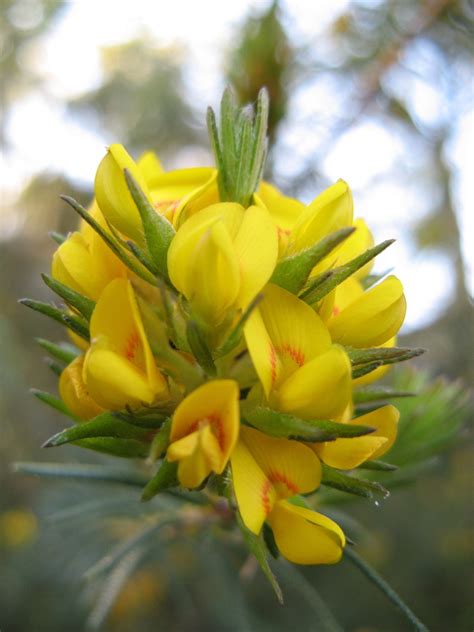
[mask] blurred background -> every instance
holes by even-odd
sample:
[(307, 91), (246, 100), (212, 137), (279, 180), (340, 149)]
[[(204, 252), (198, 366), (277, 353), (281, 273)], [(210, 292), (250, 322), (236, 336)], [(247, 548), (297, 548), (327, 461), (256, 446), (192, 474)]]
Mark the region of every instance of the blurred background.
[[(16, 303), (21, 296), (52, 300), (38, 274), (48, 271), (55, 245), (47, 232), (73, 230), (77, 219), (58, 197), (63, 192), (86, 204), (91, 197), (95, 170), (108, 144), (121, 141), (136, 158), (146, 149), (156, 150), (166, 169), (212, 163), (204, 121), (207, 104), (217, 107), (224, 86), (231, 83), (241, 103), (252, 102), (263, 84), (271, 94), (270, 137), (272, 143), (266, 176), (286, 192), (307, 202), (338, 177), (346, 179), (354, 191), (356, 215), (365, 217), (377, 241), (395, 236), (398, 242), (378, 258), (378, 272), (393, 268), (405, 285), (409, 311), (401, 343), (430, 349), (415, 365), (436, 379), (457, 381), (448, 388), (440, 381), (416, 406), (404, 404), (408, 416), (429, 408), (429, 414), (467, 417), (467, 404), (460, 405), (462, 386), (472, 384), (474, 230), (473, 3), (467, 0), (334, 0), (330, 2), (237, 0), (228, 3), (205, 0), (198, 2), (1, 0), (0, 45), (1, 90), (0, 331), (0, 628), (6, 632), (80, 631), (105, 619), (104, 630), (246, 631), (251, 630), (323, 630), (331, 617), (307, 592), (311, 583), (345, 631), (388, 632), (409, 629), (391, 605), (346, 562), (332, 568), (315, 568), (297, 576), (284, 566), (280, 567), (288, 603), (281, 609), (263, 580), (245, 568), (241, 550), (215, 544), (207, 536), (156, 542), (144, 560), (126, 555), (98, 601), (94, 581), (84, 581), (81, 575), (125, 535), (133, 533), (137, 516), (148, 519), (135, 491), (73, 485), (12, 475), (11, 464), (17, 460), (103, 462), (108, 460), (70, 446), (47, 454), (38, 447), (63, 424), (59, 416), (38, 404), (28, 391), (31, 386), (55, 393), (55, 376), (48, 371), (34, 337), (61, 340), (59, 328)], [(433, 631), (472, 630), (474, 615), (468, 588), (473, 585), (472, 442), (465, 430), (459, 443), (410, 486), (399, 488), (380, 508), (367, 501), (346, 502), (346, 511), (365, 526), (364, 554), (402, 594)], [(393, 379), (424, 382), (403, 370)]]

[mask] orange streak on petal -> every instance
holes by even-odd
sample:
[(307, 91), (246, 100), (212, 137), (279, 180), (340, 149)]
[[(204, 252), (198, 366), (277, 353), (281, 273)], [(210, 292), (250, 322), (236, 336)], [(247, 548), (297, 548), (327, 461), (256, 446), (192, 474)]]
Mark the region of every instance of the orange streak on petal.
[(265, 513), (266, 516), (268, 516), (271, 510), (270, 495), (271, 488), (272, 486), (270, 480), (266, 479), (265, 480), (262, 487), (261, 494), (261, 498)]
[(305, 362), (305, 356), (303, 352), (286, 343), (282, 349), (283, 352), (288, 354), (299, 367), (303, 366)]
[(270, 343), (269, 351), (270, 355), (271, 375), (272, 387), (275, 383), (277, 378), (277, 355), (276, 350), (272, 343)]
[(269, 474), (269, 478), (272, 483), (280, 483), (284, 484), (287, 488), (289, 492), (293, 495), (298, 494), (299, 490), (298, 486), (285, 475), (282, 473), (275, 471), (271, 471)]
[(135, 330), (128, 338), (126, 342), (125, 350), (124, 354), (128, 360), (133, 360), (135, 357), (137, 349), (140, 343), (140, 339), (138, 334)]

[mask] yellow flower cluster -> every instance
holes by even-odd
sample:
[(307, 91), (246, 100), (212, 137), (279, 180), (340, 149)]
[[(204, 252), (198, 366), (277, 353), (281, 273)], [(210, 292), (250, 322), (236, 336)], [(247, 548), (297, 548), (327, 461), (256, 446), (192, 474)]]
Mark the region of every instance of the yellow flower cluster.
[[(208, 167), (165, 172), (155, 155), (147, 153), (136, 164), (121, 145), (112, 145), (97, 169), (94, 201), (78, 232), (71, 233), (53, 255), (52, 278), (92, 305), (87, 336), (71, 335), (80, 352), (62, 371), (59, 382), (61, 398), (77, 422), (97, 419), (106, 412), (118, 412), (122, 419), (161, 419), (161, 424), (139, 437), (150, 446), (149, 454), (174, 471), (180, 486), (193, 489), (203, 486), (210, 476), (222, 478), (228, 499), (237, 506), (244, 527), (257, 536), (266, 522), (283, 557), (300, 564), (334, 563), (340, 559), (345, 543), (344, 533), (334, 521), (310, 508), (304, 497), (318, 489), (324, 468), (351, 470), (386, 453), (396, 437), (398, 411), (390, 404), (354, 417), (353, 390), (380, 378), (389, 366), (372, 359), (395, 346), (395, 337), (404, 320), (406, 306), (402, 285), (394, 275), (375, 282), (369, 273), (375, 250), (370, 231), (362, 219), (354, 219), (352, 194), (346, 182), (337, 181), (307, 206), (284, 195), (266, 182), (261, 183), (248, 208), (220, 199), (217, 170)], [(354, 372), (354, 357), (366, 371)], [(70, 301), (71, 315), (78, 314)]]

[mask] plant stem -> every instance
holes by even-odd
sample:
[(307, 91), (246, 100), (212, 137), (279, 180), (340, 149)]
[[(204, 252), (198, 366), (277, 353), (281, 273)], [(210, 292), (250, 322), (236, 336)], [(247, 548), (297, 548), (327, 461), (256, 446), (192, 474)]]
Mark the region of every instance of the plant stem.
[(380, 589), (393, 604), (398, 607), (413, 626), (417, 632), (429, 632), (427, 627), (419, 620), (413, 612), (404, 602), (391, 586), (365, 561), (350, 547), (346, 547), (345, 551), (345, 555), (354, 565), (358, 567), (365, 576)]

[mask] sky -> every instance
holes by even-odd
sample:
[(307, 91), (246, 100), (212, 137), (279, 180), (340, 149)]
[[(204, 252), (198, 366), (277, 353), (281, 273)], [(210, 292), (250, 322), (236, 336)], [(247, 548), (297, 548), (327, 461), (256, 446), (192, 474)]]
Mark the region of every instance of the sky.
[[(223, 86), (221, 59), (237, 24), (241, 22), (249, 9), (261, 10), (268, 6), (268, 0), (234, 0), (230, 2), (174, 0), (170, 3), (159, 0), (82, 0), (69, 2), (50, 33), (25, 62), (33, 64), (46, 80), (46, 91), (31, 93), (19, 101), (8, 123), (8, 134), (13, 146), (12, 152), (0, 158), (6, 201), (18, 194), (33, 173), (44, 170), (63, 173), (82, 183), (92, 183), (97, 165), (109, 140), (83, 127), (67, 113), (60, 101), (82, 94), (101, 83), (100, 48), (130, 40), (147, 31), (162, 46), (185, 45), (190, 60), (185, 75), (194, 102), (203, 113), (208, 104), (217, 106)], [(418, 253), (407, 238), (407, 230), (415, 218), (423, 215), (424, 209), (410, 188), (389, 179), (387, 175), (397, 161), (410, 161), (403, 140), (389, 133), (380, 123), (367, 121), (357, 125), (330, 147), (323, 165), (324, 172), (329, 180), (346, 179), (353, 188), (357, 215), (364, 215), (378, 240), (397, 237), (397, 243), (380, 256), (379, 271), (393, 268), (405, 284), (408, 306), (405, 331), (427, 325), (441, 313), (453, 291), (452, 271), (448, 260), (438, 254)], [(450, 144), (449, 159), (458, 167), (454, 194), (458, 202), (469, 276), (472, 284), (474, 221), (467, 208), (474, 197), (474, 186), (468, 170), (474, 144), (473, 113), (465, 113)], [(345, 0), (320, 1), (287, 0), (283, 4), (291, 37), (296, 43), (311, 39), (350, 4)], [(411, 88), (420, 120), (426, 124), (440, 116), (441, 105), (429, 85), (414, 78)], [(279, 169), (291, 170), (291, 165), (314, 145), (314, 138), (297, 128), (283, 133), (282, 146), (289, 149), (279, 163)], [(27, 25), (35, 18), (35, 0), (25, 0), (25, 9), (10, 18)], [(303, 94), (296, 97), (294, 106), (302, 113), (315, 96)], [(319, 98), (319, 107), (332, 107), (323, 94)], [(8, 233), (8, 225), (4, 224), (3, 231)]]

